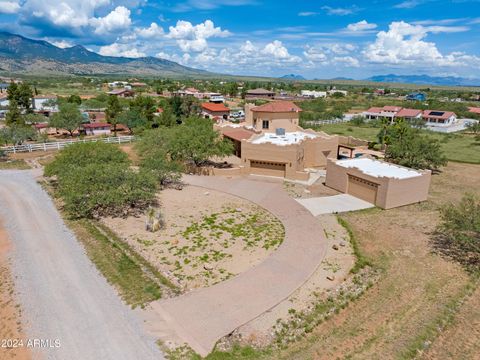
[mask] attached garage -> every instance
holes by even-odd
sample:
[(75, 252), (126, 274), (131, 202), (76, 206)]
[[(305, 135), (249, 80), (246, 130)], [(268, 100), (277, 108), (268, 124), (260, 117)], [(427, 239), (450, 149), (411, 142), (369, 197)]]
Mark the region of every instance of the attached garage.
[(377, 193), (379, 184), (348, 174), (348, 180), (347, 193), (361, 199), (374, 204), (376, 203)]
[(250, 160), (250, 167), (252, 174), (272, 176), (281, 177), (285, 177), (286, 164), (284, 163), (262, 161)]

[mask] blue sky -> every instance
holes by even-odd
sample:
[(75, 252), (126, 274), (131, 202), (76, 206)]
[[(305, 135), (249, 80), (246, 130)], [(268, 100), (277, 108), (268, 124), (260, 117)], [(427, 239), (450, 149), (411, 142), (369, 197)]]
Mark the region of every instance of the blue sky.
[(225, 73), (251, 75), (278, 76), (290, 73), (301, 74), (308, 78), (322, 78), (345, 77), (360, 79), (376, 74), (394, 73), (399, 74), (426, 74), (440, 76), (449, 75), (480, 78), (480, 0), (456, 0), (452, 1), (430, 0), (313, 1), (253, 0), (193, 0), (171, 1), (131, 0), (0, 0), (0, 25), (2, 29), (29, 37), (46, 40), (63, 47), (80, 44), (103, 55), (136, 57), (143, 56), (155, 56), (172, 60), (189, 66)]

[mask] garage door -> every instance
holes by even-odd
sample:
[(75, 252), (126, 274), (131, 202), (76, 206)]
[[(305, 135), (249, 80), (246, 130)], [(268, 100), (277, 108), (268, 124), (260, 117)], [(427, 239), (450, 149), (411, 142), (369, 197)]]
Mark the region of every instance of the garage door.
[(258, 161), (254, 161), (250, 161), (251, 171), (252, 174), (272, 176), (283, 177), (285, 176), (285, 164), (283, 163), (268, 162)]
[(355, 176), (349, 175), (347, 193), (354, 196), (371, 203), (375, 204), (377, 194), (378, 184), (369, 181)]

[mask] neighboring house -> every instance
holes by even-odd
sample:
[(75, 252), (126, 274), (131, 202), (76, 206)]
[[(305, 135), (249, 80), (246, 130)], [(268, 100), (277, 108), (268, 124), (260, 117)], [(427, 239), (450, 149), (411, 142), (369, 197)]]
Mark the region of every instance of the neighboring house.
[(392, 122), (396, 115), (402, 108), (397, 106), (384, 106), (383, 108), (375, 107), (373, 107), (362, 113), (363, 116), (368, 120), (375, 120), (383, 118), (389, 118)]
[(327, 96), (327, 92), (325, 91), (317, 91), (305, 90), (301, 90), (301, 97), (308, 98), (322, 98)]
[(108, 95), (120, 97), (125, 98), (130, 98), (134, 96), (134, 91), (133, 91), (130, 89), (123, 88), (123, 89), (112, 90), (112, 91), (107, 92)]
[(0, 83), (0, 94), (5, 93), (6, 93), (9, 86), (9, 84), (5, 83)]
[(299, 125), (299, 118), (301, 110), (297, 105), (290, 101), (273, 101), (260, 106), (255, 106), (251, 104), (245, 104), (245, 117), (246, 125), (257, 131), (268, 132), (274, 132), (278, 129), (283, 129), (287, 132), (296, 131)]
[(207, 118), (213, 119), (217, 117), (227, 120), (231, 110), (222, 103), (213, 103), (209, 102), (207, 103), (202, 103), (202, 115), (206, 118)]
[[(480, 116), (480, 107), (470, 107), (468, 108), (469, 112), (470, 112), (474, 114), (479, 114)], [(1, 98), (0, 100), (1, 102)]]
[(210, 93), (205, 97), (209, 98), (209, 101), (213, 103), (224, 103), (224, 100), (225, 102), (224, 96), (218, 93)]
[(342, 90), (332, 89), (327, 92), (329, 96), (336, 94), (336, 93), (340, 93), (344, 95), (345, 96), (349, 95), (348, 94), (348, 91)]
[(423, 114), (422, 110), (414, 109), (403, 108), (398, 112), (396, 113), (395, 118), (402, 118), (407, 121), (410, 122), (422, 119), (422, 114)]
[(419, 92), (415, 92), (407, 95), (405, 99), (407, 100), (416, 101), (422, 101), (422, 102), (426, 100), (426, 95), (423, 93)]
[(110, 124), (106, 123), (91, 123), (89, 124), (85, 124), (81, 125), (81, 127), (87, 136), (88, 135), (111, 135)]
[(388, 209), (419, 202), (427, 200), (431, 177), (431, 171), (427, 170), (415, 170), (385, 162), (366, 158), (333, 161), (329, 158), (326, 169), (326, 185), (341, 192), (349, 194), (371, 203), (383, 209)]
[(259, 88), (251, 90), (247, 90), (245, 96), (246, 99), (273, 99), (276, 93), (262, 88)]
[(134, 82), (130, 84), (132, 86), (130, 87), (136, 88), (134, 87), (141, 88), (149, 86), (146, 83), (142, 82)]
[(447, 111), (429, 110), (425, 110), (422, 116), (425, 121), (427, 126), (450, 126), (456, 122), (457, 118), (456, 114), (453, 112)]
[(128, 85), (129, 83), (125, 81), (116, 81), (114, 82), (108, 83), (108, 86), (112, 88), (117, 87), (124, 87)]
[(35, 95), (32, 99), (32, 107), (35, 112), (39, 113), (43, 113), (47, 116), (52, 112), (58, 112), (57, 97), (56, 95)]
[(0, 94), (0, 107), (5, 107), (5, 108), (9, 106), (9, 100), (7, 99), (7, 95), (5, 94)]
[(54, 135), (57, 133), (57, 129), (53, 127), (50, 127), (48, 123), (38, 123), (33, 125), (35, 129), (36, 129), (38, 133), (43, 134)]

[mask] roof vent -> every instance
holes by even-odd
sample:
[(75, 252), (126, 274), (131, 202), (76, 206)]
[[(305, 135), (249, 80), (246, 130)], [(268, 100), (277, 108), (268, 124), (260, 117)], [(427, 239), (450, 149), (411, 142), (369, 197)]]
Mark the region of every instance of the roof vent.
[(276, 128), (275, 133), (278, 136), (285, 136), (285, 129), (283, 128)]

